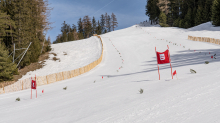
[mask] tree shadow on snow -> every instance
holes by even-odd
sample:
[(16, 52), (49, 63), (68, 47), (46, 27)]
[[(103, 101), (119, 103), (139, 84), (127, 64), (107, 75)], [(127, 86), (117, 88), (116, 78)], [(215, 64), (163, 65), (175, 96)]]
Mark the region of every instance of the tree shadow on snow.
[[(209, 64), (214, 64), (212, 63), (220, 62), (220, 49), (209, 49), (205, 50), (199, 50), (193, 51), (195, 50), (189, 50), (179, 51), (178, 54), (174, 54), (173, 56), (171, 51), (171, 60), (172, 68), (175, 69), (175, 67), (190, 66), (202, 64), (205, 64), (205, 61), (209, 61)], [(157, 63), (156, 58), (156, 56), (152, 58), (156, 60), (153, 60), (144, 62), (144, 65), (140, 65), (144, 67), (148, 66), (152, 68), (146, 69), (143, 70), (143, 71), (131, 73), (116, 75), (103, 75), (101, 76), (118, 77), (125, 76), (134, 75), (142, 73), (146, 73), (154, 71), (158, 71)], [(160, 70), (169, 69), (170, 69), (170, 64), (159, 65)], [(213, 56), (217, 59), (211, 59), (211, 56)], [(150, 81), (148, 80), (141, 80), (144, 81)], [(142, 82), (140, 81), (133, 81), (136, 82)], [(213, 55), (216, 54), (216, 56)], [(193, 67), (192, 68), (193, 70)]]

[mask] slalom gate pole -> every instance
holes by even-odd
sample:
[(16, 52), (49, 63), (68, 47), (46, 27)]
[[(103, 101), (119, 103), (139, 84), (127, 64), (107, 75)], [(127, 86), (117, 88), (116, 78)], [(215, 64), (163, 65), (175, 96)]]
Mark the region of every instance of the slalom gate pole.
[[(32, 87), (31, 89), (31, 100), (32, 98)], [(32, 85), (32, 76), (31, 78), (31, 87)]]
[(36, 88), (36, 99), (37, 97), (37, 84), (36, 79), (36, 75), (35, 73), (35, 78), (36, 86), (35, 84)]
[[(173, 78), (172, 67), (171, 63), (170, 52), (169, 53), (169, 58), (170, 62), (171, 72), (172, 80)], [(167, 44), (168, 50), (169, 52), (169, 46)]]
[[(158, 71), (159, 77), (159, 81), (160, 79), (160, 74), (159, 70), (158, 59), (157, 60)], [(156, 47), (155, 48), (156, 57), (157, 59)]]
[(160, 74), (159, 69), (159, 65), (157, 63), (158, 69), (159, 79), (160, 81)]

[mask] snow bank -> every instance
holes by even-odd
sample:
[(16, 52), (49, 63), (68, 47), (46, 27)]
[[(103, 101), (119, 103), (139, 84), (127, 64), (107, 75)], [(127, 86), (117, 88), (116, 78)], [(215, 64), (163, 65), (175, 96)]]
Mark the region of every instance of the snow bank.
[(220, 31), (220, 26), (216, 27), (213, 26), (211, 22), (206, 22), (208, 23), (204, 23), (194, 27), (187, 29), (190, 31)]
[[(93, 36), (93, 37), (87, 39), (75, 41), (65, 42), (66, 43), (52, 44), (51, 46), (52, 50), (50, 53), (48, 61), (47, 59), (46, 61), (43, 68), (32, 71), (29, 72), (20, 79), (21, 80), (37, 75), (38, 76), (45, 76), (50, 74), (57, 73), (64, 71), (68, 71), (80, 68), (91, 63), (99, 58), (101, 54), (102, 48), (100, 41), (97, 37)], [(53, 59), (55, 57), (59, 60), (54, 61)]]

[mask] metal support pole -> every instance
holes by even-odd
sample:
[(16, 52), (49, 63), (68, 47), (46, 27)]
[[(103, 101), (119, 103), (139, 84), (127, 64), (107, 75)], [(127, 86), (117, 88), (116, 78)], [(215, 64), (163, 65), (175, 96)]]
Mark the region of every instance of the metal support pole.
[(44, 37), (43, 47), (42, 45), (41, 54), (44, 46), (45, 40), (45, 39)]
[(15, 51), (15, 42), (14, 44), (14, 48), (13, 59), (13, 63), (14, 63)]
[(28, 47), (20, 60), (17, 66), (18, 68), (18, 66), (26, 53), (29, 48), (29, 46), (30, 46), (32, 42), (31, 41)]
[[(159, 81), (160, 79), (160, 74), (159, 69), (158, 60), (157, 58), (157, 62), (158, 69)], [(157, 57), (156, 46), (155, 49), (156, 57)]]
[(47, 30), (46, 29), (46, 34), (44, 40), (41, 52), (41, 54), (44, 46), (45, 40), (47, 34)]

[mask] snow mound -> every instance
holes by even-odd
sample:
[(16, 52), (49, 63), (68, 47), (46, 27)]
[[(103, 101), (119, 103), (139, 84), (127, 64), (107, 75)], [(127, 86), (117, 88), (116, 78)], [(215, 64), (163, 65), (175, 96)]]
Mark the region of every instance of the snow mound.
[(190, 31), (206, 31), (204, 30), (209, 31), (220, 31), (220, 26), (216, 27), (213, 26), (211, 22), (207, 22), (205, 23), (204, 23), (194, 27), (187, 29)]

